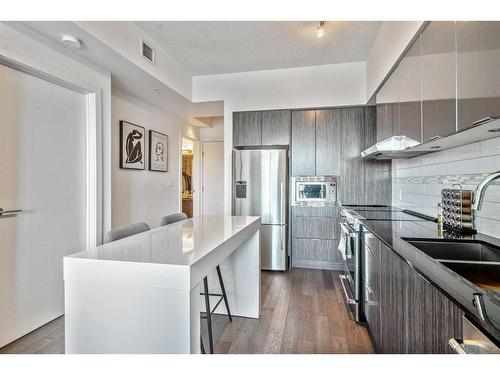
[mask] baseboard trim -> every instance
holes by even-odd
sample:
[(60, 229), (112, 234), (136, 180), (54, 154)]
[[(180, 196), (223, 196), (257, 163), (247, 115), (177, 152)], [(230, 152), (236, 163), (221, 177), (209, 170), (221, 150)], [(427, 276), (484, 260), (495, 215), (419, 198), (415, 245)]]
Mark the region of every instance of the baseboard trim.
[(304, 268), (317, 269), (332, 270), (339, 271), (344, 269), (344, 265), (343, 263), (333, 262), (317, 261), (303, 260), (297, 260), (293, 259), (292, 262), (292, 268)]

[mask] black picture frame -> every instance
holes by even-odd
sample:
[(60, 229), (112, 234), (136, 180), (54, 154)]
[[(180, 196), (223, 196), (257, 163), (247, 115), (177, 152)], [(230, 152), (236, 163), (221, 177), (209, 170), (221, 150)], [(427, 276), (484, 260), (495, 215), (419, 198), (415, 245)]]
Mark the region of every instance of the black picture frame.
[[(145, 170), (145, 163), (146, 141), (145, 143), (146, 132), (145, 128), (139, 125), (121, 119), (119, 123), (120, 137), (119, 145), (120, 149), (119, 155), (120, 167), (121, 169), (138, 170)], [(133, 145), (133, 133), (130, 133), (130, 129), (137, 131), (142, 136), (135, 145), (128, 146), (125, 142), (131, 141)], [(138, 161), (132, 163), (127, 160), (131, 154)], [(124, 139), (125, 132), (129, 132), (126, 139)], [(137, 149), (137, 144), (142, 145)], [(129, 153), (130, 155), (124, 155)]]
[[(154, 130), (149, 130), (149, 152), (148, 169), (151, 171), (168, 173), (168, 135)], [(159, 155), (157, 155), (158, 150), (157, 145), (152, 143), (156, 141), (156, 143), (160, 142), (163, 146), (161, 153), (163, 161), (159, 162), (155, 159), (158, 159)]]

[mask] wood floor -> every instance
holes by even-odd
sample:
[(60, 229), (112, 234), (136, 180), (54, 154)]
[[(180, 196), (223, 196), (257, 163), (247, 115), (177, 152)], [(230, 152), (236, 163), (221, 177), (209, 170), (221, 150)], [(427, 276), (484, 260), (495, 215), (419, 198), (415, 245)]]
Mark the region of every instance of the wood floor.
[[(269, 353), (347, 353), (352, 354), (373, 353), (373, 348), (366, 329), (351, 320), (343, 300), (340, 283), (335, 271), (300, 269), (294, 269), (286, 273), (262, 271), (261, 318), (257, 319), (234, 317), (230, 324), (226, 316), (218, 315), (213, 318), (215, 353)], [(64, 353), (64, 319), (61, 317), (12, 343), (0, 349), (0, 353)], [(202, 319), (202, 333), (205, 346), (208, 350), (206, 321)]]

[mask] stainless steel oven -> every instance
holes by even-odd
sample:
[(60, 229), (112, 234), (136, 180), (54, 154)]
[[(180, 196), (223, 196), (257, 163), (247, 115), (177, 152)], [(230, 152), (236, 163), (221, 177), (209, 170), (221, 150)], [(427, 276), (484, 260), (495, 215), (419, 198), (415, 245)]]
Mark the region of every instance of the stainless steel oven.
[(297, 176), (292, 179), (293, 185), (293, 201), (295, 204), (312, 203), (320, 203), (333, 204), (336, 202), (337, 192), (337, 181), (335, 176)]
[(363, 228), (359, 220), (359, 216), (353, 212), (341, 207), (341, 217), (340, 221), (341, 233), (338, 250), (343, 260), (343, 270), (339, 276), (345, 299), (346, 304), (350, 307), (355, 321), (359, 322), (363, 322), (361, 302), (362, 301), (361, 260), (361, 255)]

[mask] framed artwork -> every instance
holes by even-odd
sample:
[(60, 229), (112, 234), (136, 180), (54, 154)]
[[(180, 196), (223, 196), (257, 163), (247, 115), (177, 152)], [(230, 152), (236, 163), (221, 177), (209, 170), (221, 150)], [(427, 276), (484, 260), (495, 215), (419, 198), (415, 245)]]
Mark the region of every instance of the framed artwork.
[(157, 132), (149, 129), (149, 170), (153, 171), (168, 172), (168, 136), (162, 133)]
[(126, 121), (120, 121), (120, 168), (127, 169), (145, 170), (145, 159), (144, 155), (145, 151), (145, 128)]

